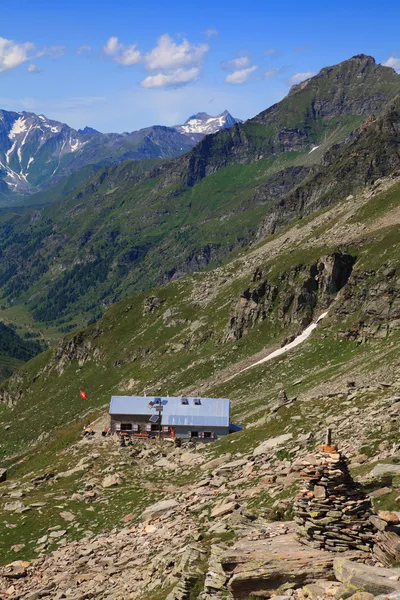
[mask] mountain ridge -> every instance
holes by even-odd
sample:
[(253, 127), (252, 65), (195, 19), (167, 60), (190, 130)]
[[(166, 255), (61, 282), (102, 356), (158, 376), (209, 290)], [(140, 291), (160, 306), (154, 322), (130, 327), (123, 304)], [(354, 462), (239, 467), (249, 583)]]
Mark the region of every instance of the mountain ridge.
[[(128, 162), (116, 167), (109, 167), (92, 176), (77, 192), (38, 213), (30, 223), (26, 215), (1, 222), (0, 247), (3, 264), (0, 268), (0, 281), (4, 302), (11, 308), (14, 303), (25, 302), (35, 319), (44, 322), (73, 321), (73, 316), (96, 318), (109, 303), (134, 292), (219, 263), (239, 248), (258, 241), (293, 219), (322, 208), (388, 172), (397, 162), (396, 141), (386, 126), (380, 130), (379, 152), (387, 158), (383, 161), (375, 155), (373, 135), (367, 134), (370, 128), (379, 127), (382, 117), (371, 123), (370, 109), (381, 101), (381, 112), (399, 92), (400, 77), (391, 69), (377, 65), (368, 57), (357, 57), (328, 69), (328, 75), (317, 76), (304, 88), (251, 120), (205, 137), (186, 155), (157, 164), (139, 173), (137, 164)], [(359, 177), (351, 176), (356, 150), (347, 155), (352, 143), (365, 149), (358, 165)], [(338, 102), (337, 80), (343, 89), (349, 89), (347, 100)], [(354, 72), (364, 78), (361, 86), (357, 77), (353, 88)], [(340, 178), (334, 175), (340, 166)], [(395, 109), (392, 116), (397, 123)]]
[(58, 183), (78, 170), (91, 165), (99, 167), (122, 162), (129, 159), (139, 160), (159, 158), (170, 158), (186, 152), (206, 134), (227, 127), (236, 122), (227, 111), (215, 118), (206, 117), (212, 123), (199, 124), (195, 132), (191, 134), (190, 127), (182, 126), (170, 127), (155, 125), (131, 132), (117, 133), (102, 133), (88, 126), (82, 129), (76, 130), (65, 124), (31, 112), (16, 112), (0, 110), (0, 196), (31, 195)]

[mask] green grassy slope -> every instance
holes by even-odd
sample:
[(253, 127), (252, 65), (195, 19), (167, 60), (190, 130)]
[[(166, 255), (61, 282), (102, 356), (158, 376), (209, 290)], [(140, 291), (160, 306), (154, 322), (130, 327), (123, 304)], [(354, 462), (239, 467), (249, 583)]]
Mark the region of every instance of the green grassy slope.
[[(344, 177), (335, 178), (338, 184), (330, 193), (334, 178), (329, 149), (339, 143), (351, 144), (355, 133), (371, 111), (381, 110), (400, 88), (399, 77), (393, 70), (377, 65), (371, 57), (360, 56), (323, 71), (306, 85), (291, 92), (289, 96), (254, 119), (207, 137), (185, 156), (158, 165), (127, 162), (117, 167), (107, 167), (87, 180), (78, 192), (46, 208), (27, 222), (27, 217), (0, 222), (0, 282), (4, 305), (11, 311), (21, 305), (40, 325), (56, 327), (60, 332), (82, 326), (98, 318), (109, 304), (140, 290), (220, 263), (256, 237), (272, 231), (275, 225), (259, 226), (278, 212), (277, 223), (299, 216), (305, 206), (317, 211), (321, 205), (340, 199), (351, 186), (365, 183), (361, 176), (353, 182), (350, 163)], [(365, 166), (375, 159), (365, 154), (360, 164)], [(390, 134), (382, 131), (382, 146)], [(378, 174), (371, 172), (370, 177), (386, 174), (380, 168)], [(323, 193), (318, 182), (324, 180)], [(365, 145), (374, 153), (368, 141)]]
[[(82, 489), (82, 469), (45, 484), (34, 485), (30, 482), (36, 475), (70, 470), (81, 459), (89, 461), (84, 474), (96, 478), (116, 459), (104, 450), (95, 458), (89, 458), (90, 451), (77, 443), (82, 425), (102, 415), (112, 394), (192, 393), (232, 398), (232, 422), (244, 424), (244, 431), (217, 442), (209, 450), (214, 457), (226, 452), (248, 452), (267, 437), (292, 432), (294, 444), (277, 453), (277, 461), (294, 455), (297, 436), (322, 429), (327, 418), (339, 421), (346, 410), (360, 412), (359, 432), (363, 452), (372, 457), (389, 432), (385, 427), (374, 430), (362, 420), (394, 391), (379, 386), (378, 382), (392, 383), (398, 359), (400, 332), (397, 325), (400, 300), (398, 292), (400, 183), (388, 180), (378, 187), (296, 223), (216, 270), (192, 275), (113, 305), (99, 322), (75, 335), (68, 336), (57, 347), (32, 359), (2, 386), (0, 410), (1, 443), (0, 465), (8, 467), (10, 482), (25, 486), (24, 504), (45, 503), (26, 512), (11, 515), (2, 507), (9, 497), (0, 497), (0, 515), (14, 527), (5, 528), (0, 545), (0, 562), (34, 556), (37, 539), (46, 533), (48, 526), (66, 528), (59, 511), (68, 509), (75, 514), (75, 524), (68, 528), (68, 539), (80, 538), (88, 528), (93, 532), (113, 529), (129, 511), (138, 520), (141, 510), (162, 494), (157, 472), (139, 473), (129, 461), (125, 461), (126, 484), (111, 492), (111, 499), (90, 506), (72, 500), (72, 494)], [(348, 282), (338, 294), (324, 292), (323, 274), (316, 296), (309, 296), (304, 308), (301, 300), (315, 277), (312, 267), (336, 250), (354, 258), (355, 262)], [(263, 306), (267, 315), (248, 322), (247, 332), (233, 340), (227, 336), (233, 316), (250, 293), (260, 292), (263, 281), (277, 290)], [(242, 373), (237, 372), (304, 328), (306, 318), (315, 319), (329, 305), (329, 313), (309, 340), (288, 354)], [(282, 383), (288, 394), (302, 399), (281, 410), (275, 418), (266, 418)], [(349, 400), (347, 394), (332, 396), (331, 392), (344, 389), (349, 378), (370, 387)], [(200, 476), (194, 467), (182, 481), (175, 475), (163, 475), (163, 485), (170, 483), (178, 487)], [(251, 499), (251, 507), (257, 511), (269, 508), (274, 500), (266, 492)], [(337, 434), (339, 440), (348, 443), (349, 433), (344, 426)], [(400, 442), (398, 428), (389, 430), (392, 442)], [(26, 543), (21, 554), (11, 551), (11, 545)], [(296, 297), (285, 311), (285, 301), (292, 292)], [(80, 399), (79, 389), (87, 391), (88, 399)], [(47, 549), (56, 547), (55, 540)]]
[(11, 328), (0, 322), (0, 380), (5, 379), (11, 375), (16, 369), (16, 368), (36, 355), (43, 351), (43, 344), (37, 340), (23, 339)]

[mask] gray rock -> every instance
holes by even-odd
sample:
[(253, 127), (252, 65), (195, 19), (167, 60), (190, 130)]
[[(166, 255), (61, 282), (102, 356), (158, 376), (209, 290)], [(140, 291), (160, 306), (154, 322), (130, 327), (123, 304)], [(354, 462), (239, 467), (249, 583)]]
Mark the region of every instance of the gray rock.
[(6, 481), (7, 475), (7, 469), (4, 468), (0, 468), (0, 482), (2, 482)]
[(176, 509), (180, 505), (177, 501), (173, 499), (169, 500), (164, 500), (157, 503), (145, 509), (141, 516), (143, 521), (148, 521), (154, 518), (159, 516), (168, 511)]
[(341, 582), (354, 588), (354, 592), (359, 590), (376, 595), (381, 594), (386, 594), (394, 592), (400, 592), (400, 581), (397, 580), (400, 578), (400, 569), (391, 569), (374, 567), (340, 558), (334, 559), (334, 570), (336, 578)]
[(117, 474), (113, 474), (105, 477), (102, 483), (102, 487), (105, 488), (121, 485), (123, 482), (122, 478)]
[(50, 538), (58, 538), (62, 537), (67, 533), (66, 530), (59, 530), (55, 531), (52, 531), (49, 535)]
[(378, 463), (369, 473), (369, 477), (374, 478), (372, 477), (377, 477), (387, 475), (400, 475), (400, 465), (396, 464), (390, 464)]
[(230, 460), (232, 454), (228, 453), (224, 455), (210, 461), (200, 466), (200, 469), (203, 471), (212, 470), (224, 463)]
[(13, 512), (19, 511), (25, 508), (25, 505), (20, 501), (16, 501), (14, 502), (9, 502), (5, 503), (4, 508), (4, 510), (8, 511)]
[(232, 513), (239, 505), (235, 502), (227, 502), (220, 505), (215, 506), (211, 512), (211, 516), (212, 518), (221, 517), (228, 514)]
[(253, 454), (254, 457), (267, 453), (271, 450), (283, 444), (288, 440), (292, 439), (293, 435), (289, 433), (290, 434), (283, 434), (279, 436), (266, 440), (254, 449)]

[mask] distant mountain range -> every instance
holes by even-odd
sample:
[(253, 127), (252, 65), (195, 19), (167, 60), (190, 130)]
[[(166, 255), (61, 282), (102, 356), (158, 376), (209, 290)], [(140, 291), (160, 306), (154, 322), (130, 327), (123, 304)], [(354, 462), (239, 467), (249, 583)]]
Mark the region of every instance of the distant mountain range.
[(233, 125), (237, 122), (226, 110), (215, 118), (201, 112), (187, 120), (185, 124), (174, 127), (154, 126), (129, 133), (113, 133), (103, 134), (90, 127), (76, 130), (63, 123), (48, 119), (43, 115), (25, 112), (19, 113), (0, 110), (0, 198), (18, 195), (29, 195), (54, 185), (72, 174), (89, 165), (105, 166), (118, 163), (128, 159), (138, 160), (159, 158), (164, 159), (175, 157), (188, 151), (205, 135)]

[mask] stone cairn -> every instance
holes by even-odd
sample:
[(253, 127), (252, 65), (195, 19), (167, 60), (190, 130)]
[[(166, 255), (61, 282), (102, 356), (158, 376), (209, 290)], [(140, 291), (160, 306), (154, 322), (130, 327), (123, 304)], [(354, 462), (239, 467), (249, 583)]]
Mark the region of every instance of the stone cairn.
[(370, 500), (363, 492), (360, 487), (352, 478), (349, 472), (347, 459), (337, 449), (332, 443), (330, 429), (328, 431), (325, 445), (319, 447), (317, 453), (303, 458), (296, 463), (295, 468), (300, 474), (305, 484), (296, 498), (294, 508), (296, 522), (298, 526), (297, 537), (302, 543), (316, 548), (339, 552), (349, 550), (371, 551), (373, 545), (374, 529), (369, 519), (373, 512)]

